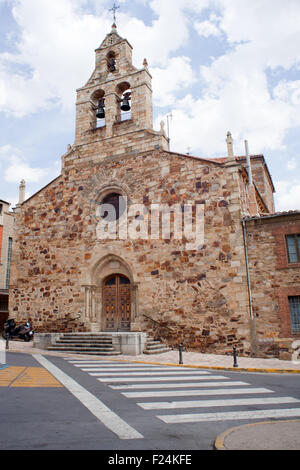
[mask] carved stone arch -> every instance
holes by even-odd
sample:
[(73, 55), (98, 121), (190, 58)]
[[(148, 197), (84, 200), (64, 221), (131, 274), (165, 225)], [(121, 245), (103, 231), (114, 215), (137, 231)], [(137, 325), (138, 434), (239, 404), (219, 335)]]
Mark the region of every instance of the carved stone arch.
[(131, 88), (131, 86), (129, 82), (128, 81), (124, 81), (120, 83), (116, 86), (116, 92), (118, 96), (120, 96), (125, 92)]
[(99, 99), (100, 99), (104, 98), (105, 94), (105, 90), (103, 89), (98, 89), (94, 91), (93, 92), (90, 96), (90, 101), (95, 105), (97, 105)]
[(122, 183), (110, 182), (103, 186), (99, 189), (97, 191), (96, 195), (95, 202), (99, 204), (103, 201), (103, 199), (111, 193), (117, 193), (127, 198), (128, 202), (130, 198), (130, 189), (126, 184)]
[[(106, 330), (127, 330), (136, 329), (138, 314), (138, 305), (136, 276), (130, 265), (121, 257), (113, 253), (109, 253), (96, 262), (92, 267), (90, 273), (91, 284), (85, 287), (85, 305), (86, 319), (92, 323), (98, 324), (101, 331)], [(107, 320), (107, 313), (105, 301), (105, 295), (104, 284), (106, 280), (114, 276), (117, 278), (127, 278), (129, 281), (125, 289), (128, 303), (127, 308), (129, 312), (129, 322), (125, 324), (121, 322), (116, 323), (114, 328)], [(116, 306), (120, 300), (116, 298)], [(124, 289), (122, 293), (124, 301)]]
[(132, 199), (130, 195), (132, 191), (128, 185), (123, 183), (118, 183), (114, 181), (108, 181), (103, 186), (103, 181), (105, 181), (107, 177), (105, 170), (101, 170), (99, 167), (99, 170), (89, 181), (85, 186), (82, 194), (83, 198), (87, 201), (88, 208), (87, 212), (89, 215), (91, 221), (94, 225), (96, 229), (99, 218), (99, 206), (103, 201), (104, 198), (110, 194), (115, 193), (119, 194), (125, 198), (125, 202), (127, 202), (127, 206), (128, 208), (132, 201)]
[[(110, 216), (107, 212), (107, 219), (105, 219), (109, 221), (118, 220), (122, 220), (122, 222), (126, 224), (126, 213), (129, 203), (128, 194), (129, 192), (127, 187), (126, 190), (123, 186), (116, 184), (108, 184), (99, 191), (98, 191), (96, 200), (95, 202), (97, 207), (96, 212), (99, 216), (101, 212), (103, 216), (106, 211), (106, 204), (112, 205), (114, 207), (114, 211)], [(119, 219), (124, 215), (125, 219)], [(102, 203), (104, 206), (101, 207)], [(115, 228), (118, 230), (118, 227)]]
[(113, 253), (109, 253), (100, 259), (93, 267), (91, 271), (91, 278), (93, 285), (98, 283), (111, 274), (117, 272), (124, 275), (128, 277), (133, 284), (135, 282), (135, 278), (134, 273), (131, 267), (128, 262), (121, 257)]

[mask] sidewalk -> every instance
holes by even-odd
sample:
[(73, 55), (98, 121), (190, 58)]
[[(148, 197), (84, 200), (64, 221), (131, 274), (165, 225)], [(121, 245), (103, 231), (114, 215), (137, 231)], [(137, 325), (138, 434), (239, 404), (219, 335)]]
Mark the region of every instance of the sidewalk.
[[(219, 450), (300, 450), (300, 420), (291, 420), (286, 421), (280, 420), (276, 420), (269, 422), (253, 423), (228, 429), (228, 430), (216, 438), (214, 445), (214, 449)], [(284, 361), (276, 359), (266, 359), (237, 357), (238, 367), (233, 367), (233, 357), (227, 356), (189, 352), (183, 352), (183, 366), (195, 368), (207, 368), (215, 370), (226, 370), (240, 372), (254, 372), (275, 373), (300, 374), (300, 361)], [(164, 364), (171, 365), (179, 365), (179, 351), (172, 351), (161, 354), (130, 356), (92, 356), (41, 350), (32, 347), (32, 343), (28, 343), (13, 341), (9, 343), (9, 348), (8, 352), (21, 352), (29, 354), (42, 354), (50, 356), (91, 358), (115, 361), (121, 361)]]
[[(291, 373), (300, 374), (300, 358), (296, 361), (285, 361), (277, 359), (267, 359), (240, 357), (237, 358), (238, 365), (237, 369), (233, 367), (233, 357), (229, 355), (223, 355), (205, 354), (193, 352), (183, 352), (183, 365), (200, 368), (206, 368), (224, 370), (255, 372)], [(179, 365), (179, 351), (173, 350), (166, 353), (160, 354), (129, 356), (124, 355), (116, 356), (96, 356), (80, 355), (83, 357), (108, 359), (114, 361), (118, 361), (122, 360), (127, 361), (164, 364)], [(64, 357), (75, 356), (79, 354), (42, 350), (33, 347), (32, 342), (28, 343), (16, 341), (9, 341), (9, 351), (22, 352), (30, 354), (37, 353)]]

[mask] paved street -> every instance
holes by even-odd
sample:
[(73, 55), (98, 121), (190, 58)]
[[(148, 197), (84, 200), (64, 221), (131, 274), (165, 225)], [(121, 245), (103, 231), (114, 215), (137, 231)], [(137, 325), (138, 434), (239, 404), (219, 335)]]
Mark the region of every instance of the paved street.
[(299, 375), (235, 372), (142, 363), (114, 360), (53, 356), (42, 354), (22, 354), (10, 352), (7, 356), (7, 367), (0, 371), (0, 386), (1, 418), (0, 423), (1, 449), (38, 449), (171, 450), (211, 450), (217, 436), (231, 427), (256, 421), (300, 418)]

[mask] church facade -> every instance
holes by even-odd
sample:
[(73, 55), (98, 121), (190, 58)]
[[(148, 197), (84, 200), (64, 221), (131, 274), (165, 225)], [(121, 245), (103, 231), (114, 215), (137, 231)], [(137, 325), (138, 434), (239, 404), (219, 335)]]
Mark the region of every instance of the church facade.
[[(293, 263), (293, 276), (284, 277), (284, 288), (274, 273), (278, 271), (278, 261), (261, 261), (266, 251), (260, 251), (267, 242), (272, 254), (276, 253), (276, 225), (285, 226), (284, 215), (275, 218), (272, 181), (263, 155), (234, 157), (231, 133), (227, 134), (227, 157), (218, 159), (205, 159), (169, 151), (169, 142), (162, 123), (160, 131), (153, 130), (151, 75), (146, 60), (140, 70), (132, 65), (132, 48), (126, 39), (121, 38), (114, 26), (96, 52), (95, 70), (85, 86), (77, 90), (75, 142), (62, 157), (61, 175), (15, 209), (15, 232), (11, 270), (10, 315), (18, 321), (31, 320), (36, 332), (91, 331), (150, 332), (174, 345), (182, 343), (188, 348), (204, 352), (224, 353), (236, 346), (241, 354), (267, 354), (279, 356), (282, 352), (290, 352), (292, 342), (300, 336), (300, 329), (292, 331), (286, 298), (300, 296), (299, 285), (300, 259)], [(300, 232), (300, 213), (289, 214), (291, 233), (297, 237)], [(271, 225), (274, 233), (264, 239)], [(264, 242), (258, 247), (257, 240), (262, 237)], [(281, 315), (280, 308), (286, 308), (286, 313)], [(267, 267), (272, 270), (271, 279)]]

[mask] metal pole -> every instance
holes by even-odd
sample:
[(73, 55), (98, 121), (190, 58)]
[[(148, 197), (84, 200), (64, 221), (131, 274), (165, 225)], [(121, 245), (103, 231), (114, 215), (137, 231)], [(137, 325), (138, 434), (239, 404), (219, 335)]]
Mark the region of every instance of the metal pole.
[(10, 349), (9, 348), (9, 335), (7, 335), (6, 340), (6, 350)]
[(245, 140), (246, 158), (248, 168), (249, 184), (252, 185), (253, 183), (252, 173), (251, 164), (250, 156), (249, 151), (248, 141), (246, 140)]
[(244, 246), (245, 256), (246, 268), (247, 280), (248, 292), (249, 300), (250, 318), (252, 321), (253, 317), (252, 298), (251, 289), (250, 274), (248, 256), (247, 237), (246, 226), (244, 218), (242, 221), (243, 232)]
[(170, 151), (170, 128), (169, 119), (173, 120), (172, 119), (172, 112), (168, 114), (167, 115), (167, 129), (168, 145)]
[(237, 358), (237, 352), (236, 347), (233, 347), (233, 354), (234, 360), (233, 367), (236, 367), (234, 368), (238, 367)]
[(179, 344), (179, 364), (183, 364), (182, 354), (183, 350), (183, 345), (181, 344)]

